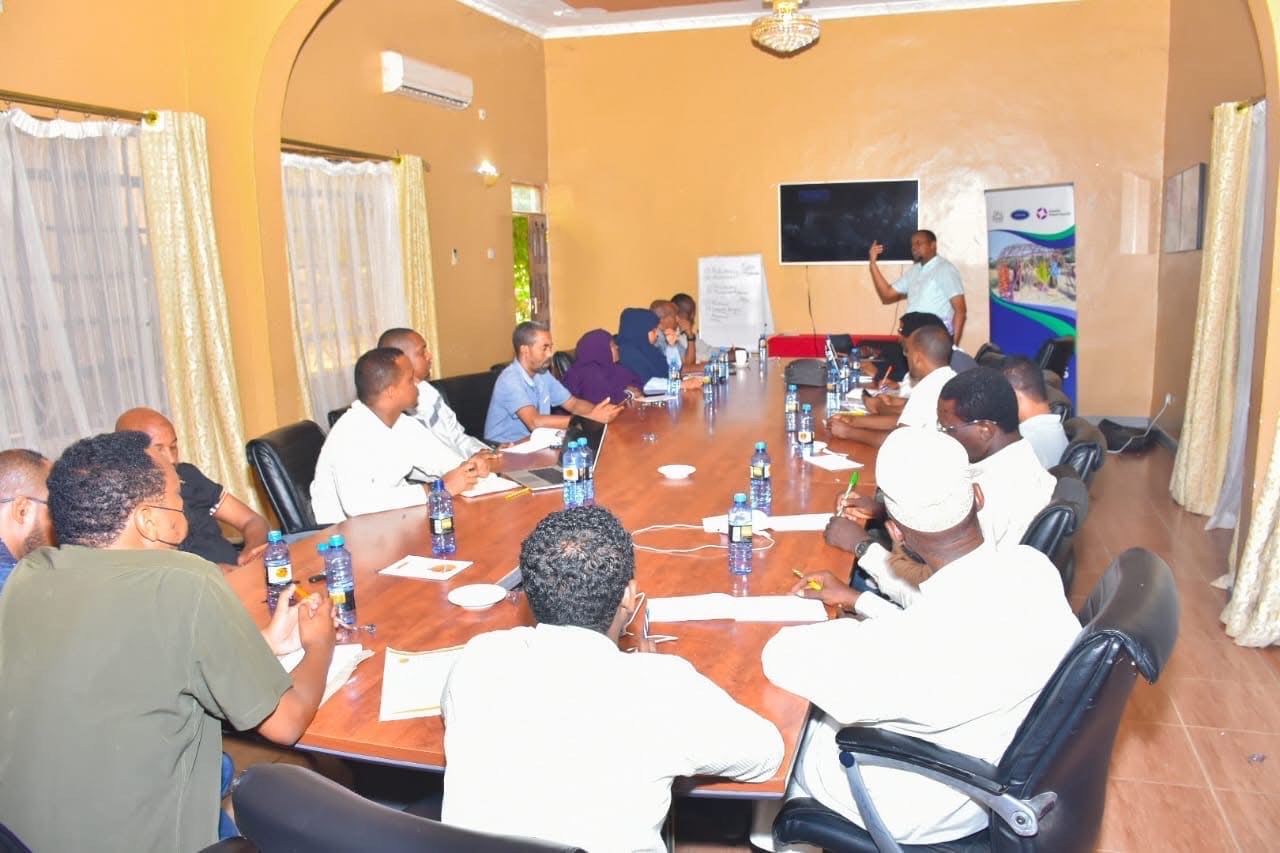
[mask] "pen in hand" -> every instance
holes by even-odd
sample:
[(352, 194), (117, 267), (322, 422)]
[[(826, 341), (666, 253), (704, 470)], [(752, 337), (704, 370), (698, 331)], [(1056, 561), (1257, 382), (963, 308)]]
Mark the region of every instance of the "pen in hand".
[(859, 471), (855, 471), (851, 473), (846, 490), (840, 502), (840, 508), (842, 510), (851, 493), (856, 486), (859, 479)]
[[(815, 591), (821, 591), (823, 587), (818, 581), (809, 578), (808, 583), (809, 588)], [(805, 577), (804, 573), (797, 569), (793, 569), (793, 574), (799, 578), (804, 579)]]

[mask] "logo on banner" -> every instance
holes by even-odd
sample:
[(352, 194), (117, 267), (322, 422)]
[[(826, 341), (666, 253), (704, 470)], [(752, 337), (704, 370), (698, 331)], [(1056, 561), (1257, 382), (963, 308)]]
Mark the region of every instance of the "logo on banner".
[(1040, 220), (1044, 220), (1048, 216), (1048, 212), (1046, 208), (1042, 207), (1037, 209), (1036, 218)]
[(992, 213), (992, 221), (998, 223), (1003, 222), (1004, 218), (1003, 212), (998, 210)]
[(1018, 209), (1011, 212), (1011, 217), (1015, 220), (1024, 220), (1030, 217), (1030, 213), (1024, 209)]

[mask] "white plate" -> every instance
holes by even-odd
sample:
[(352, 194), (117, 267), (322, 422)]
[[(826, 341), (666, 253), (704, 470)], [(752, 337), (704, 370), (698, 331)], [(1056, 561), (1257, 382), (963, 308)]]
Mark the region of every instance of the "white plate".
[(469, 609), (479, 610), (487, 608), (506, 598), (507, 590), (497, 584), (470, 584), (451, 590), (447, 597), (451, 603)]
[(828, 446), (826, 442), (818, 440), (812, 441), (812, 452), (816, 454), (825, 451)]
[(679, 480), (686, 479), (697, 470), (695, 467), (690, 465), (676, 464), (663, 465), (657, 469), (660, 474), (668, 479)]

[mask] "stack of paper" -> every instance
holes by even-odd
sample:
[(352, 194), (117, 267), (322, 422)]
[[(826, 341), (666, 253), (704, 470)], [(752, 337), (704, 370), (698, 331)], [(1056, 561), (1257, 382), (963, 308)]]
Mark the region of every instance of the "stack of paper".
[(752, 596), (737, 597), (722, 593), (668, 597), (650, 599), (648, 603), (648, 618), (650, 622), (678, 622), (727, 619), (744, 622), (814, 622), (827, 620), (827, 613), (821, 601), (792, 595)]
[(495, 473), (490, 473), (478, 480), (475, 486), (461, 493), (463, 497), (471, 498), (490, 494), (494, 494), (518, 488), (519, 484), (511, 480), (502, 477)]
[(537, 452), (560, 444), (563, 438), (563, 431), (546, 427), (540, 427), (534, 429), (527, 440), (503, 449), (503, 453), (527, 454)]
[(813, 455), (805, 458), (808, 463), (829, 471), (841, 471), (862, 468), (862, 464), (841, 455), (828, 453), (828, 454)]
[(408, 652), (386, 648), (379, 721), (401, 720), (439, 715), (441, 698), (448, 676), (462, 649), (461, 645), (432, 651)]
[(471, 565), (471, 561), (445, 560), (414, 555), (409, 555), (383, 569), (378, 573), (392, 576), (431, 580), (447, 580)]
[[(335, 646), (326, 681), (326, 686), (320, 705), (326, 701), (350, 679), (359, 663), (373, 656), (373, 652), (365, 649), (359, 644), (339, 644)], [(292, 672), (303, 659), (305, 653), (301, 650), (277, 657), (286, 672)]]

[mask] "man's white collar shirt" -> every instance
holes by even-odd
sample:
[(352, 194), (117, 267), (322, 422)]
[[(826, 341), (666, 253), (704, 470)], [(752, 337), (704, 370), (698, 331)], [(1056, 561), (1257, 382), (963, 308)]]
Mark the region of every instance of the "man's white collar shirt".
[(1024, 439), (1030, 442), (1043, 466), (1047, 469), (1059, 464), (1069, 443), (1060, 416), (1053, 413), (1032, 416), (1019, 424), (1019, 431)]
[(938, 424), (937, 413), (938, 400), (942, 389), (949, 380), (957, 374), (949, 365), (935, 369), (916, 383), (898, 419), (898, 426), (903, 427), (923, 427), (929, 429), (936, 429)]
[(907, 296), (906, 312), (932, 313), (942, 319), (950, 332), (954, 332), (953, 320), (955, 311), (950, 299), (964, 294), (963, 283), (958, 269), (950, 261), (936, 255), (924, 264), (913, 263), (899, 279), (892, 284), (893, 289)]
[(670, 805), (672, 780), (677, 776), (714, 775), (749, 782), (769, 780), (778, 769), (784, 752), (778, 730), (673, 654), (623, 654), (608, 637), (588, 629), (541, 624), (479, 635), (470, 641), (450, 674), (442, 699), (447, 760), (442, 817), (446, 823), (487, 831), (544, 839), (595, 851), (665, 851), (660, 832)]
[(1051, 501), (1057, 479), (1046, 471), (1029, 440), (1020, 439), (972, 466), (974, 480), (981, 488), (985, 502), (979, 513), (979, 520), (985, 540), (1000, 548), (1018, 545), (1035, 516)]
[[(763, 671), (772, 682), (813, 702), (823, 712), (810, 724), (798, 760), (795, 781), (805, 793), (861, 825), (834, 737), (841, 726), (859, 724), (918, 737), (995, 764), (1081, 628), (1064, 595), (1059, 575), (1046, 556), (1022, 545), (1002, 552), (985, 544), (923, 581), (919, 600), (911, 608), (870, 620), (838, 619), (819, 624), (782, 628), (763, 650)], [(967, 836), (988, 824), (985, 810), (961, 793), (912, 773), (868, 766), (862, 772), (875, 806), (895, 838), (904, 843), (929, 844)]]
[(321, 450), (311, 488), (313, 510), (317, 523), (326, 525), (339, 522), (349, 517), (427, 503), (424, 485), (408, 481), (441, 476), (462, 464), (465, 458), (448, 447), (419, 421), (402, 413), (390, 428), (372, 411), (357, 400), (332, 428)]
[(418, 382), (419, 398), (417, 409), (409, 414), (429, 429), (438, 439), (462, 458), (468, 458), (488, 448), (485, 443), (467, 434), (453, 411), (436, 388), (428, 381)]

